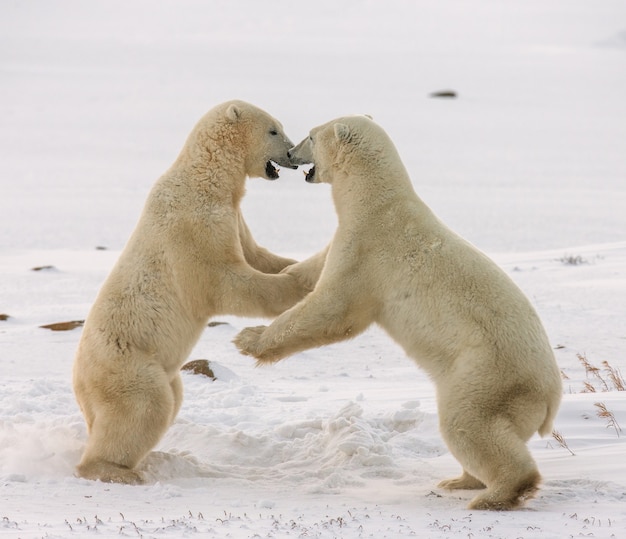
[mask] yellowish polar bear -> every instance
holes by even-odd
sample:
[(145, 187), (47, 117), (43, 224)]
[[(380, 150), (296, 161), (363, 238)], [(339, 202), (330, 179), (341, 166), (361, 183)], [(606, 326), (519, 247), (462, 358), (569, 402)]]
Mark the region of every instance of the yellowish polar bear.
[(217, 106), (206, 114), (193, 129), (176, 161), (153, 187), (136, 228), (103, 286), (86, 320), (75, 361), (73, 375), (75, 393), (87, 423), (89, 438), (77, 471), (80, 476), (109, 482), (138, 483), (142, 478), (134, 468), (157, 443), (176, 416), (182, 401), (182, 387), (179, 369), (199, 338), (210, 317), (219, 314), (250, 316), (276, 316), (299, 301), (311, 289), (302, 286), (294, 276), (278, 272), (295, 261), (272, 254), (255, 243), (240, 211), (240, 202), (244, 194), (246, 176), (276, 179), (279, 174), (272, 162), (289, 167), (288, 151), (293, 145), (285, 135), (280, 123), (262, 110), (241, 101), (233, 101)]
[[(561, 378), (543, 326), (527, 298), (494, 262), (445, 226), (417, 196), (392, 141), (380, 127), (366, 117), (344, 117), (316, 128), (290, 153), (294, 164), (314, 163), (306, 181), (330, 183), (339, 223), (317, 286), (309, 296), (276, 319), (269, 327), (245, 328), (234, 340), (241, 352), (256, 357), (260, 363), (271, 363), (303, 350), (354, 337), (374, 322), (382, 326), (433, 379), (437, 389), (440, 430), (450, 450), (463, 466), (462, 476), (439, 483), (444, 489), (487, 489), (472, 500), (468, 508), (505, 510), (516, 507), (535, 493), (541, 477), (525, 442), (536, 432), (548, 435), (561, 398)], [(285, 272), (304, 280), (310, 274), (313, 282), (324, 252), (312, 259), (286, 268)]]

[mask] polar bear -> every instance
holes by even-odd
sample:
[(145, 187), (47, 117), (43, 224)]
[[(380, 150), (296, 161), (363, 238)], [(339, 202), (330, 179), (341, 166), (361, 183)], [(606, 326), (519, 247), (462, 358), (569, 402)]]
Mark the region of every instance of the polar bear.
[[(290, 152), (294, 164), (314, 163), (305, 180), (330, 183), (339, 223), (318, 282), (312, 293), (267, 326), (243, 329), (233, 340), (242, 353), (256, 357), (259, 363), (272, 363), (299, 351), (354, 337), (376, 322), (428, 373), (436, 385), (441, 433), (450, 450), (464, 468), (461, 477), (441, 482), (440, 487), (451, 489), (486, 489), (472, 500), (468, 508), (505, 510), (516, 507), (535, 493), (541, 477), (525, 442), (536, 432), (548, 434), (559, 405), (562, 391), (560, 374), (543, 326), (530, 302), (506, 274), (485, 255), (445, 226), (416, 194), (395, 147), (385, 132), (368, 117), (343, 117), (313, 129), (308, 137)], [(308, 261), (284, 269), (287, 274), (311, 271), (316, 266)]]
[(279, 271), (296, 261), (275, 255), (256, 244), (241, 214), (240, 202), (244, 194), (246, 177), (278, 178), (278, 171), (273, 163), (292, 168), (287, 153), (293, 145), (284, 133), (281, 124), (261, 109), (241, 101), (231, 101), (213, 108), (195, 126), (174, 164), (156, 183), (150, 193), (137, 226), (98, 295), (86, 320), (74, 363), (73, 380), (76, 397), (87, 423), (89, 438), (77, 471), (79, 476), (109, 482), (138, 483), (142, 480), (135, 467), (157, 443), (176, 416), (182, 401), (182, 387), (179, 369), (199, 338), (210, 317), (219, 314), (274, 317), (295, 304), (310, 291), (293, 276)]

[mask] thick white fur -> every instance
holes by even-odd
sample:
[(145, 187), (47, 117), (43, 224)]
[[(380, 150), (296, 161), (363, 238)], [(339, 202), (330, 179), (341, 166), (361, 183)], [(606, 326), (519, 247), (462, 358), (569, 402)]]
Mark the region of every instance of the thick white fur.
[(250, 316), (276, 316), (299, 301), (312, 288), (303, 287), (294, 276), (278, 272), (295, 261), (272, 254), (255, 243), (239, 209), (247, 176), (267, 177), (265, 168), (268, 159), (290, 167), (287, 151), (293, 145), (285, 135), (279, 122), (260, 109), (238, 100), (217, 106), (206, 114), (194, 128), (175, 163), (154, 185), (134, 232), (99, 293), (86, 321), (76, 356), (73, 375), (75, 393), (89, 428), (89, 439), (77, 471), (84, 478), (129, 483), (141, 482), (140, 475), (134, 468), (157, 443), (176, 416), (182, 401), (182, 388), (179, 369), (203, 331), (210, 317), (219, 314)]
[[(271, 363), (302, 350), (354, 337), (374, 322), (380, 324), (430, 376), (436, 385), (441, 432), (450, 450), (464, 467), (462, 476), (442, 482), (439, 486), (450, 489), (487, 488), (470, 502), (471, 509), (511, 509), (535, 493), (540, 476), (525, 443), (535, 432), (548, 435), (561, 398), (560, 374), (543, 326), (529, 301), (504, 272), (484, 254), (446, 227), (417, 196), (395, 147), (384, 131), (366, 117), (344, 117), (313, 129), (310, 136), (291, 151), (292, 163), (314, 162), (315, 173), (309, 181), (330, 183), (339, 223), (317, 286), (305, 299), (279, 317), (268, 327), (246, 328), (234, 339), (241, 352), (254, 356), (261, 363)], [(311, 272), (313, 282), (324, 252), (315, 258), (287, 268), (285, 272), (294, 274)]]

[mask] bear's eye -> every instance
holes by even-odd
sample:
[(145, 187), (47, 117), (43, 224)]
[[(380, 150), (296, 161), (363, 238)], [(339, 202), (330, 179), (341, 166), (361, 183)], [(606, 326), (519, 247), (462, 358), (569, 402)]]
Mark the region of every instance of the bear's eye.
[(269, 132), (270, 135), (274, 136), (278, 135), (278, 134), (277, 130), (273, 129), (272, 128)]

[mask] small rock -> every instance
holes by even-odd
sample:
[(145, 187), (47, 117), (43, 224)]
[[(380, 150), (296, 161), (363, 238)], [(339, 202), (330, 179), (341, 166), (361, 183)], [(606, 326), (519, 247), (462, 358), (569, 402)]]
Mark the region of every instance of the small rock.
[(37, 266), (30, 269), (33, 271), (52, 270), (57, 268), (51, 265), (44, 265), (42, 266)]
[(11, 317), (7, 314), (0, 314), (0, 321), (5, 321), (9, 319)]
[(430, 95), (431, 98), (457, 98), (458, 96), (457, 92), (453, 90), (439, 90), (441, 91), (432, 92)]
[(193, 374), (203, 375), (215, 381), (217, 378), (214, 373), (210, 366), (210, 361), (203, 359), (198, 360), (193, 360), (185, 364), (181, 368), (181, 370), (189, 371)]
[(85, 320), (77, 320), (75, 321), (71, 321), (55, 323), (39, 326), (40, 328), (47, 329), (54, 331), (66, 331), (70, 330), (83, 326)]
[(221, 325), (228, 325), (228, 323), (226, 322), (216, 321), (212, 321), (208, 323), (207, 327), (215, 327)]

